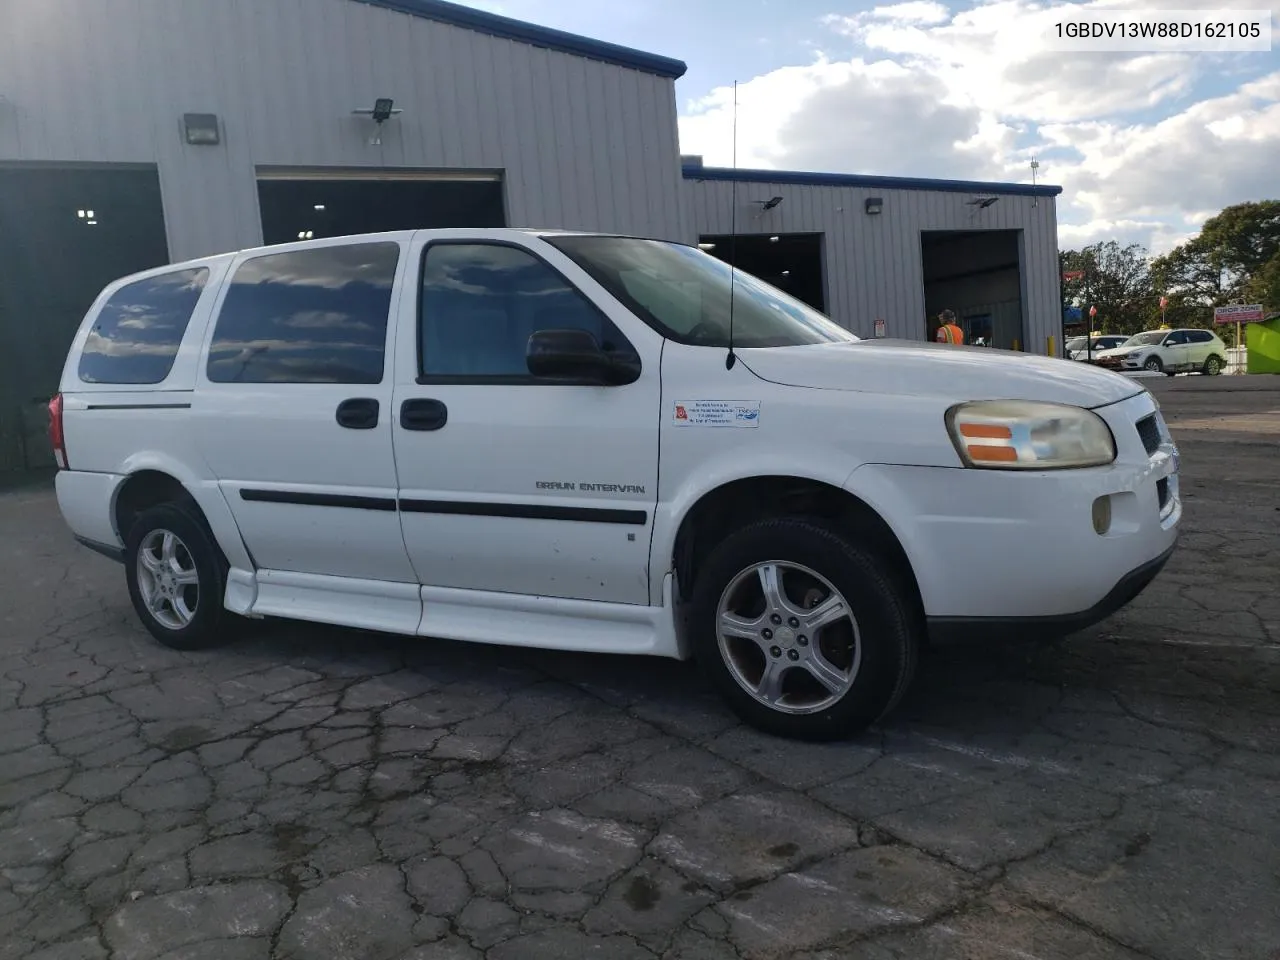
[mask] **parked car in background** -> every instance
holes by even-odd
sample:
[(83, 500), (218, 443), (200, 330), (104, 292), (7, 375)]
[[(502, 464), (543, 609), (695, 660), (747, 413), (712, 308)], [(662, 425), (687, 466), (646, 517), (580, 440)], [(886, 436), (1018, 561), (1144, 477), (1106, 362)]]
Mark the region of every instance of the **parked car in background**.
[(1113, 349), (1120, 346), (1129, 338), (1125, 335), (1098, 335), (1093, 337), (1091, 347), (1088, 337), (1077, 337), (1067, 341), (1064, 347), (1064, 352), (1067, 359), (1079, 361), (1090, 361), (1101, 351)]
[(1226, 367), (1226, 344), (1210, 330), (1188, 328), (1184, 329), (1146, 331), (1135, 335), (1118, 347), (1103, 351), (1095, 357), (1093, 362), (1105, 368), (1123, 372), (1143, 370), (1172, 376), (1178, 373), (1196, 372), (1208, 375), (1218, 375)]
[[(402, 634), (529, 647), (696, 659), (741, 717), (775, 734), (825, 740), (858, 732), (893, 708), (910, 681), (920, 645), (950, 635), (1039, 637), (1076, 631), (1127, 605), (1156, 575), (1175, 547), (1181, 513), (1177, 450), (1151, 393), (1127, 377), (1029, 354), (857, 337), (801, 302), (691, 246), (625, 237), (514, 230), (455, 229), (344, 237), (270, 247), (168, 266), (110, 284), (94, 303), (71, 347), (49, 423), (62, 516), (83, 545), (125, 563), (124, 580), (140, 620), (162, 644), (188, 651), (228, 640), (237, 616), (292, 618)], [(981, 557), (982, 577), (961, 575)]]

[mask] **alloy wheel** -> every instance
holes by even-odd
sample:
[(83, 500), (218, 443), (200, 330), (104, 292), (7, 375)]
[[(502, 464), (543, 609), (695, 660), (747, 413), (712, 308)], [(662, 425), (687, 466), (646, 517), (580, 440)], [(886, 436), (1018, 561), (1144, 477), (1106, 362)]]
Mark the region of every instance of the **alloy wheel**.
[(161, 625), (171, 630), (181, 630), (190, 624), (195, 617), (199, 602), (199, 576), (194, 559), (187, 545), (172, 531), (156, 529), (147, 534), (139, 547), (137, 557), (137, 575), (138, 587), (148, 613)]
[(722, 593), (716, 617), (717, 639), (721, 656), (737, 683), (760, 703), (776, 711), (791, 714), (817, 713), (838, 702), (855, 682), (861, 662), (861, 640), (857, 622), (845, 597), (826, 579), (809, 568), (793, 563), (774, 561), (751, 565), (735, 576)]

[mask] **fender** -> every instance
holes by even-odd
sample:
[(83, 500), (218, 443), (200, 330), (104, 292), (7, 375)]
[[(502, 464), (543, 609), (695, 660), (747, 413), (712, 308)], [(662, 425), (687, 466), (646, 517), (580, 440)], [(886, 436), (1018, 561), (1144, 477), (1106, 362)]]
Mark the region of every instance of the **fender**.
[[(879, 515), (897, 539), (914, 574), (926, 613), (931, 612), (931, 600), (936, 600), (936, 585), (952, 576), (951, 572), (938, 566), (936, 560), (922, 545), (916, 529), (909, 521), (919, 513), (920, 505), (909, 500), (893, 481), (892, 471), (914, 468), (874, 463), (860, 465), (846, 480), (842, 489), (864, 502)], [(943, 472), (959, 468), (923, 468)], [(945, 479), (939, 478), (940, 486), (945, 484)]]
[(823, 483), (842, 490), (847, 480), (861, 464), (853, 455), (837, 449), (830, 449), (826, 455), (815, 456), (813, 449), (797, 444), (782, 447), (753, 444), (718, 457), (704, 465), (710, 469), (688, 476), (670, 498), (655, 505), (653, 536), (650, 555), (650, 604), (662, 605), (664, 579), (672, 570), (672, 560), (678, 531), (691, 510), (708, 494), (733, 482), (768, 477), (787, 477)]
[(253, 571), (255, 567), (242, 539), (239, 529), (224, 494), (216, 480), (204, 478), (179, 459), (157, 450), (144, 450), (128, 456), (121, 465), (119, 472), (124, 475), (112, 498), (111, 509), (114, 517), (117, 495), (129, 477), (146, 469), (167, 474), (178, 480), (201, 508), (218, 543), (232, 568)]

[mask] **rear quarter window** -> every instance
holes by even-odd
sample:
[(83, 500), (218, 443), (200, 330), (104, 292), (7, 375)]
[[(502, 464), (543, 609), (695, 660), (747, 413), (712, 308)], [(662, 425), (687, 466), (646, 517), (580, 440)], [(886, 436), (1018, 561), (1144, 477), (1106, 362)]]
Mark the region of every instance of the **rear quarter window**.
[(232, 278), (218, 317), (209, 353), (207, 375), (212, 383), (322, 383), (373, 384), (383, 379), (389, 312), (401, 247), (394, 241), (327, 246), (265, 255), (244, 261)]
[(193, 313), (209, 277), (209, 269), (200, 267), (160, 274), (127, 284), (112, 294), (100, 311), (86, 340), (79, 362), (79, 378), (85, 383), (142, 385), (159, 383), (168, 377)]

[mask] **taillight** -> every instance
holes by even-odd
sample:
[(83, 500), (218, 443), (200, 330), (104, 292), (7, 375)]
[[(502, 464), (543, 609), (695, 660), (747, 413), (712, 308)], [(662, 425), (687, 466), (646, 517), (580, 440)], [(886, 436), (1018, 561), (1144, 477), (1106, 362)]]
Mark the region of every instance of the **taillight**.
[(59, 393), (52, 398), (48, 404), (49, 418), (49, 439), (59, 469), (68, 469), (68, 460), (65, 445), (65, 438), (63, 426), (63, 396)]

